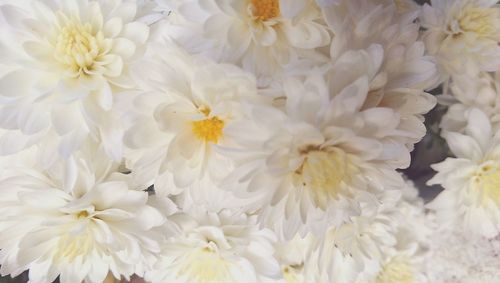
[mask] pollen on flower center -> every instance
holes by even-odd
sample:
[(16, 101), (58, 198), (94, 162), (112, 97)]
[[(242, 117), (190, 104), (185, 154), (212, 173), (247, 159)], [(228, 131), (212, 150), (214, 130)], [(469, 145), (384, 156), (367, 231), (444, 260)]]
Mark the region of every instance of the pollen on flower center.
[(298, 270), (302, 269), (302, 266), (285, 266), (282, 268), (283, 278), (284, 278), (286, 283), (295, 283), (302, 282), (302, 281), (298, 273)]
[(279, 0), (251, 0), (253, 16), (257, 19), (259, 20), (266, 21), (266, 20), (278, 17), (280, 14)]
[(330, 151), (314, 150), (307, 152), (302, 165), (295, 173), (295, 184), (309, 189), (315, 202), (320, 208), (325, 209), (329, 199), (336, 198), (341, 189), (341, 183), (345, 180), (348, 169), (346, 157), (345, 153), (339, 149), (334, 149)]
[(87, 218), (89, 215), (87, 211), (82, 211), (77, 214), (77, 218)]
[[(224, 121), (215, 116), (216, 117), (207, 118), (203, 120), (193, 121), (192, 124), (192, 130), (196, 137), (202, 140), (209, 142), (217, 143), (222, 136), (224, 125)], [(209, 116), (210, 110), (206, 110), (205, 108), (200, 110), (205, 116)]]
[(101, 47), (105, 41), (101, 32), (94, 34), (92, 31), (92, 27), (90, 23), (83, 24), (76, 20), (68, 20), (65, 25), (60, 30), (55, 44), (54, 57), (59, 62), (67, 69), (70, 76), (75, 77), (82, 75), (88, 75), (95, 71), (95, 62), (97, 57), (102, 54)]
[(415, 273), (411, 265), (405, 257), (394, 257), (387, 263), (383, 266), (377, 277), (377, 283), (411, 283), (415, 282)]

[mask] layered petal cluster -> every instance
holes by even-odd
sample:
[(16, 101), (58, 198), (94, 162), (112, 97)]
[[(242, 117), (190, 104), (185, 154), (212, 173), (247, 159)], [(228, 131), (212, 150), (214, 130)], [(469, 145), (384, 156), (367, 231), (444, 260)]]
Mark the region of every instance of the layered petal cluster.
[(302, 238), (297, 234), (292, 240), (280, 242), (276, 245), (276, 256), (280, 263), (283, 276), (284, 283), (294, 283), (317, 282), (327, 282), (327, 277), (326, 273), (320, 271), (321, 263), (319, 260), (319, 255), (320, 251), (318, 247), (319, 240), (310, 233), (306, 237)]
[(87, 140), (94, 140), (103, 144), (108, 155), (118, 161), (121, 156), (121, 126), (113, 106), (117, 92), (135, 87), (128, 74), (129, 65), (140, 52), (148, 37), (149, 28), (146, 24), (136, 21), (137, 4), (120, 0), (108, 1), (52, 0), (48, 1), (18, 1), (0, 6), (2, 29), (0, 40), (5, 70), (0, 79), (0, 125), (2, 129), (0, 154), (10, 154), (35, 144), (42, 144), (47, 151), (52, 151), (49, 155), (67, 158)]
[(406, 147), (386, 138), (396, 131), (399, 124), (399, 115), (389, 108), (375, 108), (363, 110), (362, 106), (368, 92), (368, 82), (366, 76), (359, 77), (338, 92), (331, 92), (321, 74), (316, 74), (305, 79), (291, 78), (285, 81), (282, 98), (275, 101), (282, 106), (252, 105), (247, 112), (248, 118), (227, 127), (226, 132), (239, 146), (237, 150), (229, 149), (223, 153), (236, 160), (237, 166), (222, 186), (234, 190), (241, 196), (254, 195), (261, 196), (260, 220), (280, 235), (290, 240), (297, 231), (308, 232), (312, 230), (316, 236), (322, 235), (330, 225), (340, 225), (352, 217), (360, 214), (360, 201), (377, 207), (377, 199), (397, 200), (397, 193), (389, 193), (391, 189), (398, 190), (402, 180), (391, 165), (397, 159), (408, 154)]
[[(415, 21), (418, 15), (418, 10), (402, 9), (401, 1), (378, 1), (356, 0), (354, 1), (340, 1), (335, 5), (328, 5), (323, 8), (325, 19), (335, 36), (330, 47), (330, 54), (331, 62), (328, 75), (328, 81), (331, 88), (335, 90), (341, 89), (352, 79), (361, 75), (367, 75), (369, 83), (369, 92), (366, 99), (363, 103), (363, 108), (383, 107), (390, 108), (399, 113), (401, 120), (398, 130), (405, 132), (401, 137), (393, 138), (405, 143), (408, 148), (412, 149), (414, 144), (420, 140), (426, 132), (423, 123), (423, 115), (435, 106), (435, 98), (423, 91), (435, 87), (436, 83), (437, 70), (433, 58), (426, 55), (424, 43), (418, 40), (420, 26)], [(342, 68), (348, 59), (352, 66), (347, 69)], [(353, 50), (366, 50), (367, 53), (360, 53)], [(409, 165), (409, 159), (407, 159), (403, 167)], [(340, 73), (345, 80), (339, 80)]]
[(482, 71), (491, 72), (500, 69), (500, 7), (497, 0), (432, 0), (431, 5), (425, 4), (422, 9), (421, 22), (426, 31), (424, 37), (428, 51), (437, 58), (441, 69), (441, 74), (445, 78), (451, 75), (464, 73), (464, 66), (472, 64)]
[[(166, 220), (160, 211), (148, 204), (148, 192), (137, 190), (130, 176), (120, 173), (117, 165), (100, 158), (90, 160), (80, 156), (49, 169), (36, 169), (32, 167), (20, 167), (0, 181), (0, 254), (1, 274), (15, 276), (28, 269), (30, 281), (51, 283), (58, 277), (61, 282), (103, 282), (109, 271), (114, 278), (128, 278), (135, 273), (141, 275), (155, 261), (156, 255), (160, 250), (161, 234), (152, 231), (153, 227), (161, 226)], [(102, 152), (97, 151), (95, 156), (103, 156)]]
[(433, 227), (432, 223), (425, 214), (423, 202), (417, 195), (418, 193), (412, 183), (402, 186), (403, 197), (396, 205), (382, 206), (376, 217), (370, 217), (368, 212), (362, 217), (357, 217), (352, 225), (328, 231), (324, 245), (320, 246), (323, 252), (320, 258), (321, 266), (320, 271), (328, 273), (328, 280), (322, 282), (390, 283), (403, 282), (427, 282), (423, 263), (428, 250), (427, 243)]
[(283, 275), (286, 283), (326, 282), (353, 283), (390, 283), (429, 282), (426, 273), (425, 260), (429, 255), (428, 239), (435, 229), (433, 218), (425, 214), (423, 200), (418, 196), (418, 192), (412, 183), (409, 182), (402, 187), (403, 196), (397, 203), (381, 207), (377, 213), (364, 213), (365, 217), (357, 217), (352, 224), (343, 226), (338, 229), (333, 228), (328, 231), (323, 240), (310, 234), (303, 238), (297, 235), (292, 240), (282, 242), (277, 245), (277, 256), (282, 266)]
[[(435, 257), (453, 270), (463, 267), (472, 275), (457, 274), (456, 281), (497, 282), (498, 264), (494, 264), (500, 233), (500, 182), (499, 89), (499, 5), (493, 0), (434, 0), (423, 8), (411, 0), (2, 0), (0, 4), (0, 254), (0, 275), (14, 277), (27, 272), (30, 282), (111, 282), (142, 277), (146, 282), (201, 283), (420, 283), (453, 281), (438, 267), (424, 266)], [(424, 115), (435, 106), (437, 98), (425, 92), (445, 81), (440, 99), (450, 106), (439, 126), (454, 156), (432, 167), (438, 172), (429, 183), (443, 185), (444, 191), (428, 205), (429, 215), (415, 187), (398, 171), (410, 166), (412, 148), (425, 134)], [(464, 248), (466, 256), (453, 249), (445, 254), (448, 245), (465, 239), (478, 242)], [(480, 267), (478, 256), (483, 256), (492, 268)], [(431, 232), (443, 232), (435, 243), (430, 243)], [(461, 260), (455, 266), (449, 262), (454, 255)], [(446, 235), (454, 240), (445, 244)]]
[[(230, 146), (233, 142), (231, 137), (226, 135), (226, 128), (244, 118), (243, 110), (246, 102), (269, 104), (268, 99), (258, 96), (255, 79), (251, 74), (231, 65), (218, 64), (199, 56), (194, 56), (166, 44), (159, 44), (151, 48), (150, 52), (135, 71), (134, 75), (142, 92), (134, 98), (130, 113), (133, 118), (132, 125), (125, 135), (124, 142), (128, 147), (126, 157), (128, 166), (144, 183), (155, 184), (155, 191), (164, 196), (177, 195), (191, 191), (191, 196), (185, 196), (195, 200), (202, 194), (217, 199), (211, 192), (217, 194), (217, 183), (234, 168), (232, 159), (223, 156), (215, 150), (215, 146)], [(230, 197), (224, 190), (218, 194)]]
[(246, 283), (275, 282), (281, 277), (280, 266), (274, 256), (274, 245), (277, 239), (271, 230), (258, 228), (255, 217), (233, 212), (229, 210), (223, 210), (218, 213), (208, 213), (204, 211), (194, 211), (174, 215), (170, 218), (178, 227), (177, 235), (170, 237), (163, 245), (159, 260), (151, 271), (146, 274), (146, 280), (153, 283), (161, 282), (218, 283), (242, 282)]
[(455, 158), (448, 158), (440, 163), (431, 166), (437, 173), (429, 182), (429, 184), (441, 184), (445, 190), (438, 195), (428, 206), (436, 212), (439, 221), (443, 226), (452, 227), (458, 226), (457, 230), (472, 234), (477, 234), (490, 238), (497, 236), (500, 230), (500, 200), (498, 186), (500, 179), (500, 162), (500, 145), (498, 133), (492, 130), (491, 124), (485, 113), (478, 109), (472, 109), (468, 114), (467, 124), (464, 133), (452, 132), (444, 132), (442, 135), (446, 140)]
[(286, 65), (300, 61), (306, 61), (319, 62), (322, 58), (317, 54), (315, 48), (326, 46), (330, 43), (330, 35), (325, 26), (319, 9), (314, 0), (232, 0), (228, 1), (212, 0), (156, 0), (167, 10), (173, 11), (175, 18), (172, 22), (175, 28), (170, 28), (167, 33), (190, 51), (205, 54), (218, 61), (232, 63), (240, 66), (256, 75), (261, 85), (267, 85), (273, 83), (272, 79), (278, 77)]
[(440, 126), (443, 130), (463, 133), (467, 126), (467, 122), (468, 112), (474, 108), (478, 108), (487, 115), (492, 125), (493, 132), (499, 130), (499, 126), (500, 119), (499, 115), (500, 111), (500, 72), (493, 73), (477, 72), (473, 68), (464, 74), (454, 76), (450, 85), (452, 99), (446, 113), (440, 122)]

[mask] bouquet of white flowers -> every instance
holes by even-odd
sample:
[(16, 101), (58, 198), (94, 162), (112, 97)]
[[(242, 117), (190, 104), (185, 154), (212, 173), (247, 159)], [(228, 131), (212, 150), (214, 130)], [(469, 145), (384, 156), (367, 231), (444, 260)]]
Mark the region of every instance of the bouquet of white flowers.
[(500, 121), (500, 5), (497, 0), (433, 0), (426, 4), (401, 0), (0, 0), (0, 276), (0, 282), (66, 283), (97, 282), (210, 283), (400, 283), (445, 282), (500, 283)]

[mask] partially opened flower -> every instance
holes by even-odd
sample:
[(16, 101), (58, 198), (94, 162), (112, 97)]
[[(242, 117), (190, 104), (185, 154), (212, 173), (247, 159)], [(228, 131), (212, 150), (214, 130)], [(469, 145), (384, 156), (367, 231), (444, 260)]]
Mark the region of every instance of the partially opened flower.
[(249, 217), (244, 214), (236, 213), (226, 210), (216, 213), (209, 213), (202, 211), (191, 211), (190, 213), (173, 215), (170, 219), (178, 225), (178, 235), (171, 237), (164, 243), (160, 258), (152, 270), (146, 273), (146, 280), (153, 283), (165, 282), (192, 283), (229, 283), (233, 282), (256, 283), (276, 280), (281, 277), (279, 264), (274, 257), (274, 244), (276, 240), (274, 235), (269, 229), (259, 229), (254, 217)]
[(137, 4), (133, 2), (115, 1), (55, 0), (53, 1), (32, 1), (28, 4), (23, 1), (1, 6), (0, 11), (6, 23), (2, 25), (3, 34), (0, 41), (7, 59), (5, 61), (10, 71), (0, 78), (0, 99), (1, 127), (8, 130), (2, 134), (2, 147), (0, 153), (9, 153), (15, 149), (22, 149), (36, 143), (43, 143), (45, 147), (53, 148), (54, 153), (66, 158), (79, 148), (86, 139), (102, 142), (108, 155), (118, 161), (121, 156), (121, 134), (119, 119), (114, 113), (113, 104), (117, 92), (135, 87), (128, 74), (129, 65), (140, 52), (148, 36), (149, 30), (148, 26), (136, 20)]
[(459, 227), (456, 229), (472, 234), (477, 234), (490, 238), (497, 236), (500, 231), (500, 196), (498, 188), (500, 180), (500, 142), (498, 132), (492, 131), (491, 123), (483, 112), (477, 109), (473, 109), (468, 112), (468, 122), (464, 134), (455, 132), (444, 132), (443, 135), (456, 158), (448, 158), (442, 162), (431, 166), (437, 173), (428, 183), (433, 184), (441, 184), (445, 189), (427, 206), (436, 211), (439, 223), (448, 227)]
[(97, 151), (94, 158), (80, 155), (48, 170), (29, 168), (12, 169), (13, 173), (0, 181), (0, 254), (1, 274), (15, 276), (28, 269), (31, 282), (52, 282), (59, 276), (60, 281), (68, 283), (87, 281), (94, 282), (102, 282), (110, 271), (115, 278), (128, 278), (135, 273), (141, 275), (155, 260), (156, 253), (160, 251), (161, 235), (151, 230), (165, 222), (164, 216), (159, 211), (148, 204), (148, 192), (137, 190), (130, 176), (117, 172), (118, 164), (106, 162), (101, 152)]
[(474, 64), (482, 71), (497, 71), (500, 67), (500, 8), (495, 0), (432, 0), (432, 5), (424, 4), (421, 17), (422, 26), (427, 29), (424, 35), (427, 50), (438, 59), (439, 65), (442, 69), (442, 75), (445, 79), (450, 75), (463, 73), (466, 64)]
[(233, 63), (240, 66), (256, 75), (262, 85), (274, 82), (270, 79), (277, 77), (286, 65), (301, 60), (316, 60), (315, 49), (330, 44), (330, 36), (322, 21), (321, 13), (314, 0), (232, 0), (228, 1), (204, 0), (157, 0), (159, 4), (172, 9), (174, 14), (180, 15), (183, 19), (173, 22), (183, 28), (179, 34), (168, 34), (191, 51), (204, 53), (219, 61)]

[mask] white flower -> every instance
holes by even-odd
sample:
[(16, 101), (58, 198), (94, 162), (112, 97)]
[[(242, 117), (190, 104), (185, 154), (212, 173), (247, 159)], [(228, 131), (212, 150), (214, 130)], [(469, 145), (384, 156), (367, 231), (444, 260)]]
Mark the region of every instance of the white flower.
[(382, 250), (382, 259), (374, 269), (366, 268), (364, 272), (358, 276), (358, 283), (364, 282), (381, 283), (419, 283), (428, 282), (425, 275), (424, 260), (428, 252), (428, 242), (431, 235), (434, 222), (425, 214), (423, 200), (418, 197), (418, 191), (410, 181), (403, 189), (403, 197), (391, 214), (395, 222), (396, 230), (395, 234), (396, 244), (388, 248)]
[(351, 223), (344, 224), (338, 228), (328, 231), (322, 248), (322, 256), (320, 260), (322, 266), (320, 270), (328, 272), (330, 281), (340, 282), (373, 283), (398, 283), (427, 282), (423, 272), (423, 261), (425, 254), (427, 241), (431, 232), (431, 224), (424, 212), (423, 201), (417, 197), (417, 191), (412, 184), (403, 185), (403, 197), (399, 202), (387, 205), (383, 204), (378, 211), (366, 211), (359, 217), (352, 218)]
[(102, 283), (109, 271), (115, 278), (128, 277), (135, 273), (141, 275), (154, 262), (156, 253), (160, 251), (161, 235), (152, 231), (152, 228), (163, 224), (165, 219), (159, 211), (148, 204), (148, 193), (138, 190), (134, 186), (130, 176), (117, 172), (118, 165), (106, 162), (101, 151), (94, 152), (95, 160), (80, 156), (46, 170), (27, 168), (16, 169), (9, 177), (0, 181), (0, 254), (1, 274), (15, 276), (28, 269), (30, 282), (52, 282), (59, 276), (60, 281), (69, 283), (86, 281)]
[(171, 8), (174, 14), (180, 15), (181, 19), (175, 20), (174, 24), (183, 27), (180, 32), (174, 29), (175, 33), (168, 32), (174, 39), (181, 42), (189, 51), (205, 53), (218, 61), (234, 63), (255, 74), (261, 83), (266, 84), (271, 83), (269, 79), (280, 74), (285, 65), (300, 60), (316, 60), (314, 49), (330, 44), (330, 36), (322, 21), (321, 13), (313, 0), (232, 0), (228, 1), (214, 0), (156, 0), (160, 5), (164, 5), (167, 10)]
[(442, 162), (431, 166), (437, 173), (429, 182), (429, 184), (441, 184), (445, 190), (438, 195), (428, 206), (436, 212), (441, 225), (452, 227), (456, 226), (467, 233), (476, 234), (491, 238), (496, 236), (500, 230), (500, 194), (498, 188), (500, 181), (500, 136), (492, 130), (490, 122), (485, 114), (476, 108), (468, 112), (468, 123), (464, 134), (453, 132), (444, 132), (443, 135), (456, 158), (448, 158)]
[[(6, 156), (0, 156), (0, 179), (4, 178), (11, 173), (8, 169), (17, 167), (22, 166), (30, 167), (36, 164), (38, 160), (38, 155), (37, 157), (38, 150), (34, 147), (21, 151), (17, 153)], [(0, 136), (2, 132), (0, 129)]]
[(367, 96), (368, 86), (366, 77), (361, 77), (337, 92), (329, 92), (322, 75), (313, 75), (304, 80), (293, 78), (285, 80), (283, 98), (276, 100), (282, 107), (273, 107), (254, 105), (249, 110), (249, 118), (227, 126), (226, 133), (238, 143), (238, 150), (230, 149), (223, 152), (238, 162), (234, 171), (224, 182), (223, 187), (233, 190), (242, 196), (257, 195), (262, 197), (260, 216), (261, 221), (271, 228), (281, 237), (291, 239), (298, 230), (304, 235), (311, 231), (317, 236), (321, 236), (329, 226), (341, 224), (350, 216), (359, 214), (359, 201), (377, 203), (377, 198), (384, 198), (387, 191), (400, 187), (401, 178), (391, 165), (399, 162), (400, 158), (409, 158), (406, 147), (393, 141), (390, 136), (397, 133), (396, 127), (399, 123), (399, 117), (391, 109), (385, 108), (360, 109)]
[(349, 218), (349, 222), (337, 227), (333, 227), (326, 233), (324, 242), (322, 256), (320, 260), (326, 263), (322, 269), (328, 271), (330, 280), (334, 280), (339, 274), (339, 278), (345, 278), (340, 282), (354, 282), (358, 276), (372, 265), (377, 266), (383, 261), (385, 255), (385, 251), (395, 246), (396, 242), (396, 226), (393, 217), (387, 212), (387, 208), (375, 210), (369, 208), (363, 210), (361, 215)]
[[(398, 13), (397, 1), (384, 1), (362, 0), (342, 0), (336, 5), (327, 6), (323, 8), (325, 20), (335, 36), (330, 47), (331, 64), (329, 68), (328, 79), (331, 90), (343, 89), (354, 78), (364, 75), (368, 75), (369, 85), (369, 92), (366, 100), (363, 104), (363, 108), (384, 107), (394, 109), (401, 117), (401, 122), (397, 129), (405, 131), (406, 135), (397, 139), (406, 144), (409, 149), (425, 135), (426, 130), (423, 124), (423, 115), (435, 106), (435, 100), (433, 96), (425, 93), (424, 90), (434, 88), (437, 83), (436, 79), (438, 75), (433, 58), (425, 55), (425, 47), (422, 41), (418, 41), (420, 26), (415, 22), (419, 11)], [(353, 50), (366, 50), (367, 55)], [(350, 63), (348, 68), (343, 67), (348, 59)], [(409, 166), (409, 159), (406, 164), (401, 166)]]
[(245, 282), (259, 283), (268, 280), (280, 278), (280, 267), (273, 255), (274, 251), (275, 235), (269, 230), (256, 227), (255, 217), (248, 217), (244, 214), (234, 213), (228, 210), (224, 210), (219, 213), (209, 213), (201, 211), (193, 211), (189, 214), (179, 214), (171, 216), (171, 220), (179, 225), (179, 234), (171, 237), (164, 243), (160, 258), (152, 270), (146, 273), (146, 280), (153, 283), (162, 282), (216, 283)]
[(319, 253), (318, 246), (318, 239), (309, 233), (306, 237), (302, 238), (297, 234), (292, 240), (278, 243), (276, 246), (276, 255), (280, 263), (284, 281), (284, 283), (296, 283), (319, 282), (325, 282), (326, 278), (325, 273), (320, 273), (319, 268), (320, 262), (318, 262), (318, 257)]
[(113, 107), (117, 92), (135, 87), (128, 74), (128, 69), (133, 59), (139, 54), (149, 34), (148, 26), (135, 20), (137, 3), (120, 1), (56, 0), (52, 1), (35, 1), (14, 3), (0, 6), (1, 13), (6, 22), (2, 27), (2, 36), (0, 40), (2, 51), (8, 59), (4, 61), (12, 70), (0, 78), (0, 98), (1, 127), (9, 130), (0, 137), (3, 141), (0, 152), (4, 154), (40, 143), (47, 147), (54, 147), (54, 153), (66, 158), (87, 139), (103, 142), (107, 154), (117, 160), (121, 157), (121, 133), (119, 117), (114, 114)]
[(483, 237), (478, 237), (457, 229), (449, 230), (437, 229), (434, 230), (429, 242), (431, 247), (431, 251), (426, 258), (426, 273), (430, 282), (454, 283), (458, 282), (463, 283), (494, 283), (500, 281), (500, 263), (497, 256), (500, 252), (500, 238), (487, 239)]
[(429, 53), (436, 56), (444, 76), (452, 74), (459, 74), (464, 72), (464, 66), (471, 63), (477, 65), (481, 71), (497, 71), (500, 67), (500, 8), (496, 0), (433, 0), (431, 6), (427, 4), (423, 6), (421, 18), (422, 26), (428, 30), (423, 34)]
[(447, 111), (440, 122), (440, 126), (443, 130), (463, 133), (467, 124), (467, 113), (474, 108), (478, 108), (486, 114), (491, 122), (494, 131), (500, 130), (500, 72), (493, 73), (487, 73), (483, 72), (477, 73), (469, 70), (465, 73), (460, 75), (454, 75), (450, 87), (452, 95), (452, 102)]
[[(126, 132), (124, 142), (129, 148), (126, 154), (128, 165), (137, 176), (147, 182), (154, 182), (156, 191), (163, 195), (178, 195), (191, 186), (195, 195), (197, 186), (204, 191), (217, 187), (217, 182), (234, 168), (231, 160), (215, 151), (215, 146), (231, 145), (232, 139), (224, 134), (226, 128), (243, 117), (242, 113), (246, 100), (265, 100), (257, 95), (255, 79), (250, 73), (246, 73), (234, 66), (218, 64), (201, 57), (192, 56), (175, 48), (161, 44), (152, 48), (149, 55), (134, 72), (140, 87), (140, 93), (134, 101), (132, 116), (135, 116), (132, 127)], [(207, 191), (207, 197), (211, 193)], [(191, 198), (196, 199), (198, 195)]]

